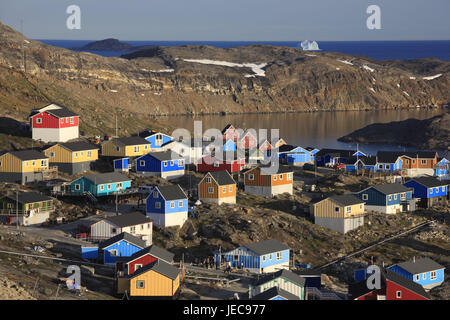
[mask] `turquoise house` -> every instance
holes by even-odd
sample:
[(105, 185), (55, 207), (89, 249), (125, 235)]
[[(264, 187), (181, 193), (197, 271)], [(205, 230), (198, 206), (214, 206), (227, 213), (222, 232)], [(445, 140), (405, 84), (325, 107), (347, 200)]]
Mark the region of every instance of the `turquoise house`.
[(448, 177), (450, 174), (450, 162), (448, 159), (444, 158), (441, 159), (437, 161), (439, 162), (435, 165), (435, 176), (440, 177)]
[(428, 258), (424, 258), (416, 259), (415, 258), (411, 261), (403, 262), (392, 266), (387, 268), (403, 277), (413, 281), (423, 286), (425, 290), (429, 290), (440, 285), (444, 282), (444, 271), (445, 267)]
[(126, 190), (131, 188), (131, 179), (124, 175), (118, 172), (110, 172), (106, 173), (85, 175), (71, 182), (69, 186), (69, 193), (72, 195), (83, 195), (89, 193), (97, 197), (104, 196), (119, 194), (124, 193)]

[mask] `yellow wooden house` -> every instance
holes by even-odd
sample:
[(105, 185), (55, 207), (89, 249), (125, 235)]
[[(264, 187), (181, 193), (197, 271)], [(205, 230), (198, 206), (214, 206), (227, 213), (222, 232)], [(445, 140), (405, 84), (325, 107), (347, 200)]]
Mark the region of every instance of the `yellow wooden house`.
[(133, 137), (117, 138), (107, 141), (103, 143), (101, 148), (102, 156), (111, 157), (135, 157), (144, 155), (150, 152), (150, 143), (142, 137), (136, 136), (131, 136)]
[(31, 182), (43, 180), (44, 178), (44, 174), (49, 168), (48, 157), (43, 153), (36, 150), (20, 150), (16, 151), (10, 151), (0, 154), (0, 181), (19, 183), (23, 184)]
[(314, 217), (315, 224), (328, 228), (340, 233), (344, 234), (363, 225), (364, 224), (365, 202), (351, 194), (347, 194), (343, 195), (334, 195), (311, 204), (310, 208), (310, 212)]
[(131, 298), (148, 297), (172, 297), (176, 294), (180, 287), (181, 279), (181, 271), (175, 266), (158, 259), (158, 260), (139, 269), (131, 275), (129, 285), (129, 294)]
[(45, 149), (44, 152), (49, 159), (50, 165), (58, 167), (59, 171), (67, 173), (72, 175), (88, 171), (93, 170), (95, 161), (98, 160), (98, 147), (92, 144), (82, 141), (77, 141), (79, 142), (60, 143), (53, 145)]

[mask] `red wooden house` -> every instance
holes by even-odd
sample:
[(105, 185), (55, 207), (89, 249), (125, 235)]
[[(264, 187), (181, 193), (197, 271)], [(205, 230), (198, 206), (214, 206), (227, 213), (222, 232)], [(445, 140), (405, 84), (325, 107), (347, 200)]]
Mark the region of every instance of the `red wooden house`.
[(431, 298), (421, 285), (394, 272), (388, 269), (381, 272), (381, 289), (369, 289), (365, 280), (349, 286), (349, 294), (353, 300), (430, 300)]
[(240, 172), (245, 165), (245, 156), (241, 155), (237, 152), (223, 152), (220, 157), (212, 155), (207, 155), (200, 159), (197, 165), (197, 172), (204, 172), (227, 171), (231, 174)]
[(46, 142), (65, 142), (69, 140), (79, 138), (79, 116), (73, 112), (66, 108), (56, 104), (50, 104), (40, 109), (33, 109), (29, 117), (30, 119), (30, 125), (32, 129), (32, 138), (35, 140), (40, 140)]
[[(154, 245), (152, 245), (135, 253), (131, 256), (126, 258), (126, 260), (122, 262), (123, 267), (122, 269), (126, 275), (132, 275), (136, 271), (141, 268), (157, 260), (161, 260), (169, 264), (173, 263), (174, 254)], [(117, 269), (121, 270), (121, 268)]]
[(243, 136), (239, 139), (237, 143), (237, 147), (241, 149), (252, 149), (256, 148), (258, 143), (257, 140), (256, 136), (251, 132), (250, 131), (246, 131)]
[(226, 140), (238, 141), (240, 135), (238, 131), (235, 129), (233, 125), (229, 124), (225, 126), (225, 127), (222, 131), (223, 139)]

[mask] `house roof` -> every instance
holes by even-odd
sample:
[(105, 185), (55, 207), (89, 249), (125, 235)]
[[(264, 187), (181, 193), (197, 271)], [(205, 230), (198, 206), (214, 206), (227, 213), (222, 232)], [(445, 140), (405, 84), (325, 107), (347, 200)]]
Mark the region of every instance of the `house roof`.
[(408, 188), (401, 184), (397, 183), (392, 183), (394, 184), (383, 184), (372, 186), (370, 187), (386, 195), (400, 193), (407, 192), (413, 190), (410, 188)]
[(291, 293), (279, 288), (279, 287), (276, 286), (266, 290), (259, 294), (254, 296), (251, 300), (269, 300), (275, 297), (280, 296), (286, 299), (287, 300), (300, 300), (300, 298)]
[(74, 116), (78, 116), (79, 115), (75, 113), (68, 109), (64, 107), (61, 107), (61, 109), (56, 109), (46, 110), (45, 112), (54, 116), (58, 118), (70, 117)]
[(114, 224), (121, 228), (131, 226), (138, 225), (146, 223), (150, 223), (152, 220), (144, 215), (144, 214), (138, 212), (134, 212), (132, 213), (122, 214), (122, 215), (106, 217), (105, 220), (109, 221)]
[(160, 132), (153, 130), (144, 130), (140, 132), (139, 131), (138, 136), (139, 136), (143, 138), (146, 138), (158, 133)]
[(269, 274), (268, 275), (256, 280), (252, 283), (253, 286), (257, 286), (268, 282), (279, 277), (283, 277), (300, 286), (304, 287), (305, 285), (306, 280), (300, 276), (288, 270), (283, 269), (273, 273)]
[(356, 150), (335, 149), (324, 148), (326, 149), (321, 149), (320, 151), (316, 153), (316, 156), (323, 156), (328, 155), (342, 157), (352, 157)]
[(127, 260), (127, 262), (132, 261), (144, 255), (149, 254), (159, 259), (161, 259), (169, 263), (173, 261), (174, 255), (174, 254), (153, 244), (150, 246), (146, 247), (130, 256)]
[[(289, 173), (293, 172), (293, 170), (288, 166), (286, 166), (278, 164), (278, 167), (276, 172), (270, 173), (272, 174)], [(275, 166), (272, 166), (272, 163), (267, 163), (269, 164), (261, 164), (257, 167), (255, 168), (261, 168), (259, 169), (266, 168), (270, 168)], [(251, 169), (247, 171), (251, 171), (253, 169)]]
[(427, 177), (417, 177), (409, 180), (408, 182), (413, 180), (424, 186), (428, 188), (443, 186), (447, 185), (447, 182), (438, 180), (434, 177), (429, 176)]
[(385, 273), (386, 280), (388, 280), (397, 284), (419, 295), (428, 299), (431, 299), (430, 295), (427, 293), (421, 285), (394, 272), (388, 269), (387, 269)]
[(282, 145), (278, 148), (278, 152), (289, 152), (297, 147), (293, 146), (293, 145), (284, 144), (286, 145)]
[[(370, 289), (368, 288), (366, 280), (363, 280), (358, 282), (349, 284), (348, 288), (348, 292), (350, 296), (351, 294), (352, 299), (355, 299), (365, 295), (371, 292), (377, 290), (375, 289)], [(381, 288), (385, 288), (386, 286), (386, 282), (385, 277), (383, 272), (382, 270), (382, 275), (380, 281)]]
[(85, 175), (84, 177), (89, 180), (95, 183), (96, 184), (101, 184), (119, 182), (128, 181), (132, 180), (130, 178), (118, 172), (106, 172), (108, 173), (93, 174)]
[(167, 201), (169, 201), (183, 199), (187, 198), (187, 196), (183, 190), (179, 185), (168, 185), (164, 186), (158, 186), (156, 187), (159, 191), (163, 198)]
[(133, 278), (148, 271), (152, 270), (169, 278), (173, 280), (175, 280), (178, 276), (180, 272), (180, 270), (176, 267), (163, 261), (164, 260), (159, 260), (159, 259), (155, 261), (141, 268), (140, 268), (131, 275), (130, 278)]
[(209, 172), (209, 175), (216, 181), (219, 186), (234, 184), (236, 184), (235, 180), (232, 177), (228, 172), (228, 171), (225, 170), (223, 171)]
[(290, 248), (278, 240), (274, 239), (268, 239), (270, 240), (266, 240), (254, 243), (248, 244), (243, 247), (245, 247), (250, 250), (259, 255), (263, 255), (276, 252), (285, 250), (289, 250)]
[[(164, 152), (151, 152), (146, 155), (148, 155), (160, 161), (167, 161), (179, 159), (182, 159), (182, 157), (175, 152), (171, 151), (166, 151)], [(176, 157), (171, 157), (174, 156)]]
[(99, 149), (98, 147), (90, 143), (82, 141), (76, 141), (78, 142), (58, 143), (62, 146), (67, 149), (71, 151), (75, 151), (92, 150)]
[(396, 264), (398, 266), (412, 274), (417, 274), (442, 269), (446, 268), (445, 267), (434, 261), (429, 258), (425, 257), (426, 258), (415, 259), (415, 261), (413, 260), (400, 263)]
[(343, 206), (347, 206), (354, 205), (362, 203), (364, 203), (364, 201), (351, 194), (346, 194), (342, 195), (333, 195), (328, 198), (338, 203)]
[(400, 153), (393, 151), (378, 151), (377, 154), (377, 159), (379, 163), (395, 163), (397, 160), (401, 155)]
[(375, 156), (371, 156), (365, 157), (361, 156), (359, 157), (353, 156), (349, 158), (347, 162), (349, 164), (355, 164), (358, 160), (362, 162), (365, 165), (376, 165), (377, 163), (377, 159)]
[(436, 152), (432, 151), (416, 151), (412, 152), (403, 152), (399, 155), (404, 156), (411, 158), (418, 158), (427, 159), (431, 159), (435, 158), (436, 154)]
[(230, 124), (227, 124), (221, 132), (222, 134), (226, 134), (224, 133), (231, 127), (235, 128)]
[[(22, 204), (26, 204), (40, 202), (53, 200), (52, 198), (37, 192), (23, 192), (19, 193), (17, 198), (18, 202)], [(6, 197), (12, 200), (16, 201), (16, 194), (10, 194), (12, 195), (7, 195)]]
[(115, 141), (121, 144), (126, 146), (139, 145), (150, 144), (147, 140), (139, 136), (132, 136), (130, 137), (116, 138), (111, 141)]
[(22, 161), (35, 160), (48, 159), (48, 157), (43, 153), (39, 151), (32, 149), (26, 149), (28, 150), (8, 151), (2, 152), (1, 151), (0, 156), (9, 153)]
[(103, 249), (106, 248), (111, 245), (122, 240), (124, 240), (128, 242), (133, 244), (138, 247), (143, 248), (147, 245), (145, 241), (126, 232), (122, 232), (121, 234), (117, 235), (99, 243), (99, 248)]

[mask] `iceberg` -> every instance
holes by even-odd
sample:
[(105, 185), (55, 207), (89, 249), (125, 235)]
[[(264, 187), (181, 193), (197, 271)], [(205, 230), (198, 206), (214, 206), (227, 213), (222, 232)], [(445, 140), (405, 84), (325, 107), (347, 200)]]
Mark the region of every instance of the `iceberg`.
[(301, 42), (300, 45), (302, 49), (302, 50), (309, 51), (319, 51), (320, 49), (317, 42), (315, 41), (313, 41), (305, 40)]

